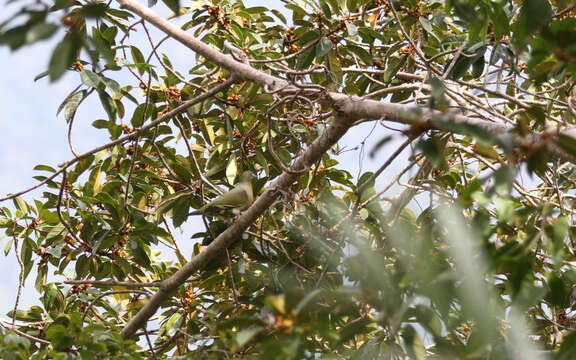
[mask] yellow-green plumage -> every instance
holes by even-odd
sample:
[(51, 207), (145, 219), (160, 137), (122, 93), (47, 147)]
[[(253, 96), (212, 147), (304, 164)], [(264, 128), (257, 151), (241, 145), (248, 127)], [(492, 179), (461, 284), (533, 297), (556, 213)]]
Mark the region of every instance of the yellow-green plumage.
[(240, 177), (238, 184), (234, 188), (227, 192), (222, 194), (213, 200), (204, 205), (201, 209), (188, 214), (191, 215), (198, 215), (210, 211), (220, 209), (228, 208), (240, 210), (244, 210), (250, 206), (254, 199), (254, 198), (251, 180), (251, 174), (248, 172), (244, 172)]

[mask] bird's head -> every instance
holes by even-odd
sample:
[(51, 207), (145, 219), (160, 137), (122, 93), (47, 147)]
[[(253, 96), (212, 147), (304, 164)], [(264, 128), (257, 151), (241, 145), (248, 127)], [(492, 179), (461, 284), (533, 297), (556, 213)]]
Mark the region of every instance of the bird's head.
[(250, 171), (245, 171), (240, 175), (239, 180), (239, 182), (244, 183), (248, 183), (252, 181), (253, 177)]

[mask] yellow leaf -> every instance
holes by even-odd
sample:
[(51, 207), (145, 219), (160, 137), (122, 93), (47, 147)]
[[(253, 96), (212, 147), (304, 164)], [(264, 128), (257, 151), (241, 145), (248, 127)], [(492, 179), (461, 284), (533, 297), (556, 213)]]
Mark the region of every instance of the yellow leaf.
[(144, 196), (142, 196), (139, 201), (137, 206), (138, 208), (143, 210), (146, 209), (147, 203), (147, 198)]
[(102, 190), (102, 171), (99, 167), (94, 174), (93, 187), (93, 194), (95, 195)]
[(369, 21), (372, 29), (375, 29), (377, 21), (380, 15), (380, 11), (375, 11), (377, 12), (372, 13), (368, 18)]
[(206, 149), (202, 146), (197, 144), (190, 144), (190, 149), (193, 151), (200, 152), (204, 152), (205, 150)]
[(266, 298), (266, 302), (276, 309), (279, 313), (284, 314), (286, 313), (286, 307), (285, 300), (284, 296), (269, 296)]
[(168, 19), (172, 19), (182, 15), (184, 15), (191, 11), (191, 8), (187, 7), (181, 7), (179, 10), (179, 14), (171, 13), (173, 14), (169, 15)]
[(211, 145), (214, 145), (214, 141), (216, 136), (213, 129), (213, 126), (209, 125), (207, 118), (204, 122), (206, 127), (207, 134), (208, 132), (209, 141)]
[(238, 171), (236, 158), (235, 156), (231, 156), (226, 169), (226, 175), (227, 179), (230, 184), (234, 184), (234, 179), (236, 178)]

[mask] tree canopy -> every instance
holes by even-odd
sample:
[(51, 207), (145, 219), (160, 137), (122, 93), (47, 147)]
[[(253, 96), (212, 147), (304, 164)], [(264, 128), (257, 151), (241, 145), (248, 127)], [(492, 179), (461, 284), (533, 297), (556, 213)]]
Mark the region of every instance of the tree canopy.
[[(573, 0), (282, 0), (283, 7), (245, 6), (241, 0), (149, 0), (146, 6), (134, 0), (100, 1), (13, 1), (14, 15), (1, 14), (0, 44), (16, 51), (50, 38), (58, 40), (44, 72), (35, 81), (57, 81), (63, 76), (76, 76), (78, 83), (57, 107), (70, 143), (71, 158), (57, 165), (37, 164), (37, 183), (32, 189), (18, 189), (0, 198), (0, 226), (5, 232), (5, 253), (19, 260), (19, 284), (14, 309), (0, 320), (0, 351), (6, 359), (180, 358), (185, 359), (569, 359), (576, 358), (574, 240), (576, 133), (575, 127), (576, 21)], [(368, 150), (380, 166), (355, 177), (337, 160), (342, 136), (370, 121), (377, 144)], [(107, 134), (110, 141), (86, 152), (76, 152), (72, 135), (77, 111), (88, 98), (98, 98), (106, 118), (91, 118), (92, 126)], [(236, 185), (244, 172), (249, 172), (254, 203), (232, 202), (238, 209), (212, 209), (199, 216), (191, 214)], [(23, 310), (17, 299), (31, 283), (40, 294), (39, 304)], [(174, 52), (188, 51), (190, 62), (185, 66), (173, 65)], [(189, 233), (179, 231), (193, 220), (204, 225)], [(182, 241), (195, 243), (191, 254), (182, 250)], [(43, 194), (30, 198), (28, 192), (40, 188)], [(401, 153), (410, 153), (408, 162), (398, 160)], [(164, 46), (168, 40), (178, 42), (180, 47)]]

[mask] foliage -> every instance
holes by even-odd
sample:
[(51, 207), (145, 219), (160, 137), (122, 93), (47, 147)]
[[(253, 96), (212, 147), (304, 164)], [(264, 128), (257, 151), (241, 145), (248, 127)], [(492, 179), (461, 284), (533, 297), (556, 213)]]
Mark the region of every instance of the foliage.
[[(133, 359), (143, 359), (144, 355), (136, 352), (137, 346), (130, 340), (123, 339), (118, 331), (113, 331), (108, 327), (101, 324), (92, 324), (82, 327), (82, 320), (78, 313), (71, 316), (62, 315), (45, 328), (45, 338), (51, 343), (51, 347), (39, 346), (33, 341), (16, 333), (12, 333), (4, 329), (0, 329), (0, 349), (3, 355), (3, 359), (43, 359), (47, 358), (56, 359), (91, 359), (102, 358)], [(36, 335), (44, 331), (33, 326), (26, 326), (20, 329), (27, 333)], [(72, 353), (69, 349), (73, 344), (75, 348)]]
[[(415, 144), (410, 164), (397, 164), (398, 179), (406, 186), (397, 194), (373, 171), (354, 178), (336, 161), (337, 145), (287, 187), (273, 205), (238, 237), (235, 244), (204, 265), (164, 301), (149, 326), (136, 334), (139, 341), (123, 338), (118, 331), (141, 310), (149, 297), (191, 259), (197, 259), (224, 230), (238, 221), (230, 211), (205, 215), (206, 229), (188, 236), (199, 241), (190, 255), (180, 251), (178, 229), (193, 219), (188, 214), (233, 185), (244, 170), (259, 177), (252, 182), (256, 196), (316, 140), (326, 134), (342, 109), (319, 98), (274, 92), (197, 54), (189, 69), (174, 69), (168, 52), (138, 15), (112, 2), (57, 1), (28, 3), (0, 25), (0, 43), (16, 50), (48, 38), (59, 39), (43, 76), (53, 81), (77, 71), (79, 84), (58, 107), (71, 129), (77, 110), (88, 97), (98, 97), (106, 117), (91, 124), (110, 135), (111, 144), (64, 164), (61, 169), (39, 164), (37, 180), (46, 182), (42, 198), (31, 200), (13, 196), (14, 206), (0, 208), (0, 225), (6, 232), (5, 253), (15, 252), (22, 264), (22, 276), (40, 292), (41, 305), (7, 314), (16, 321), (18, 332), (0, 331), (0, 349), (5, 359), (76, 358), (249, 358), (452, 359), (573, 358), (576, 348), (573, 289), (576, 283), (573, 218), (576, 144), (570, 133), (545, 132), (549, 126), (565, 127), (575, 123), (573, 97), (576, 51), (575, 7), (569, 1), (407, 0), (286, 1), (283, 10), (244, 6), (240, 0), (163, 1), (186, 30), (211, 47), (247, 60), (255, 69), (292, 81), (303, 91), (318, 88), (405, 106), (405, 113), (382, 116), (382, 125), (387, 119), (408, 124), (399, 134)], [(221, 84), (216, 94), (175, 113), (177, 107)], [(382, 137), (379, 147), (389, 146), (390, 127), (382, 126), (372, 136)], [(465, 114), (469, 122), (452, 122), (452, 114)], [(507, 126), (509, 131), (495, 134), (489, 126)], [(87, 283), (64, 281), (68, 274)], [(372, 156), (384, 157), (383, 150), (375, 147)], [(151, 36), (137, 38), (134, 29)], [(9, 330), (11, 321), (0, 321)]]

